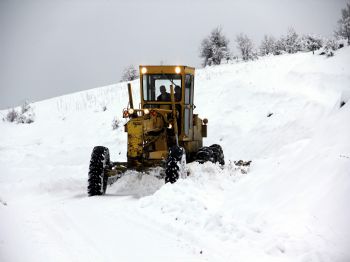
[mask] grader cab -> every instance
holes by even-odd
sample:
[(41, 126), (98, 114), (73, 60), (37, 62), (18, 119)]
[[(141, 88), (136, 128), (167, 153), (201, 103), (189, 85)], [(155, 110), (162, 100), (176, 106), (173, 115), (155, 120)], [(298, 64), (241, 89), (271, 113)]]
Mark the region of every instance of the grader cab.
[(128, 120), (124, 127), (127, 134), (127, 162), (111, 162), (108, 148), (101, 146), (95, 147), (92, 152), (89, 171), (88, 190), (89, 196), (105, 194), (107, 184), (111, 184), (117, 180), (128, 170), (145, 171), (150, 168), (159, 166), (164, 168), (163, 176), (166, 182), (174, 183), (181, 176), (186, 176), (186, 163), (197, 161), (201, 163), (208, 161), (217, 162), (224, 166), (224, 156), (221, 146), (216, 144), (209, 147), (203, 147), (203, 137), (207, 137), (207, 126), (208, 120), (199, 118), (194, 112), (194, 83), (195, 69), (187, 66), (140, 66), (140, 108), (135, 108), (132, 95), (131, 84), (128, 84), (129, 100), (129, 107), (123, 110), (123, 117)]

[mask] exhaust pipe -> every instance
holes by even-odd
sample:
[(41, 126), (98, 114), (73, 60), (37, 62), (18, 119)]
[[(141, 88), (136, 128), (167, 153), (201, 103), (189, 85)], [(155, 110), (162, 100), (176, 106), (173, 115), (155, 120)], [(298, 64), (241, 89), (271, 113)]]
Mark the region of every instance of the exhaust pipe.
[(131, 109), (134, 109), (133, 102), (132, 92), (131, 87), (131, 83), (128, 83), (128, 90), (129, 100), (129, 104)]

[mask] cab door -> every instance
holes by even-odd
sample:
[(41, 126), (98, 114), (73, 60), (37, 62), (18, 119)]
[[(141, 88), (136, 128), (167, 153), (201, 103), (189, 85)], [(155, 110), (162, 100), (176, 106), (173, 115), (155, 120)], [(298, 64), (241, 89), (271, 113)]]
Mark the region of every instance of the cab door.
[(191, 133), (190, 135), (190, 130), (192, 130), (193, 126), (193, 120), (192, 122), (193, 114), (193, 106), (194, 80), (194, 76), (190, 74), (186, 74), (185, 77), (184, 107), (184, 117), (183, 128), (184, 134), (188, 137), (192, 137)]

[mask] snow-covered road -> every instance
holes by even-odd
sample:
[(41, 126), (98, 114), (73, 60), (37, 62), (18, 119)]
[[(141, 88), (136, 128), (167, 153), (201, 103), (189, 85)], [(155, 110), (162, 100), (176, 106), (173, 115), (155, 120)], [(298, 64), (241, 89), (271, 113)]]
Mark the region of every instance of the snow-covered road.
[(1, 244), (1, 251), (2, 261), (128, 261), (195, 261), (194, 255), (182, 248), (184, 244), (177, 236), (160, 229), (158, 226), (144, 219), (140, 219), (140, 215), (132, 210), (137, 210), (137, 199), (129, 196), (117, 196), (110, 194), (100, 198), (87, 198), (85, 194), (80, 194), (54, 199), (48, 198), (44, 201), (37, 200), (35, 204), (31, 203), (16, 204), (14, 208), (10, 204), (1, 213), (1, 223), (0, 227), (2, 236), (6, 236), (6, 242)]

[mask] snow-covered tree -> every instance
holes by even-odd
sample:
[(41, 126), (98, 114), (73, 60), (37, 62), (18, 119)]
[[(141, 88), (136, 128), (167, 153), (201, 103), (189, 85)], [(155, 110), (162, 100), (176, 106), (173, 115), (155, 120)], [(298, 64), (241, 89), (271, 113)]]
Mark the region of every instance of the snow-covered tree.
[(275, 51), (275, 38), (272, 36), (264, 35), (264, 37), (261, 43), (260, 48), (260, 55), (265, 56), (263, 55), (273, 54)]
[(347, 39), (349, 46), (350, 44), (350, 5), (348, 2), (346, 7), (347, 8), (345, 8), (341, 10), (342, 14), (342, 18), (338, 21), (338, 28), (336, 32), (335, 33), (336, 37), (340, 38), (344, 38)]
[(291, 53), (295, 53), (301, 50), (301, 46), (299, 37), (297, 33), (295, 32), (294, 28), (289, 28), (287, 34), (285, 38), (285, 46), (286, 52)]
[(284, 37), (283, 36), (275, 42), (274, 51), (273, 55), (280, 55), (286, 52), (286, 41)]
[(338, 49), (339, 49), (339, 45), (337, 41), (334, 39), (331, 39), (327, 40), (324, 46), (324, 53), (329, 57), (334, 56), (334, 52)]
[(321, 48), (323, 43), (323, 39), (320, 37), (313, 35), (308, 34), (301, 37), (301, 48), (306, 51), (311, 51), (314, 53), (315, 50), (317, 50)]
[(274, 53), (275, 55), (279, 55), (285, 53), (285, 52), (290, 53), (295, 53), (299, 51), (301, 51), (301, 43), (300, 39), (298, 35), (293, 28), (289, 28), (286, 36), (283, 36), (275, 42), (275, 48)]
[(139, 76), (138, 70), (132, 65), (130, 65), (124, 69), (123, 72), (121, 79), (121, 81), (131, 81), (137, 79)]
[(236, 37), (237, 47), (241, 53), (242, 57), (242, 58), (244, 61), (253, 60), (257, 58), (256, 51), (254, 50), (254, 46), (252, 41), (248, 36), (241, 33), (242, 34), (237, 35)]
[(204, 39), (203, 40), (201, 44), (200, 51), (200, 57), (203, 58), (203, 66), (212, 65), (216, 65), (220, 64), (223, 59), (224, 59), (228, 60), (230, 57), (230, 53), (228, 45), (229, 44), (229, 40), (223, 35), (222, 30), (219, 26), (213, 30), (211, 32), (209, 36)]

